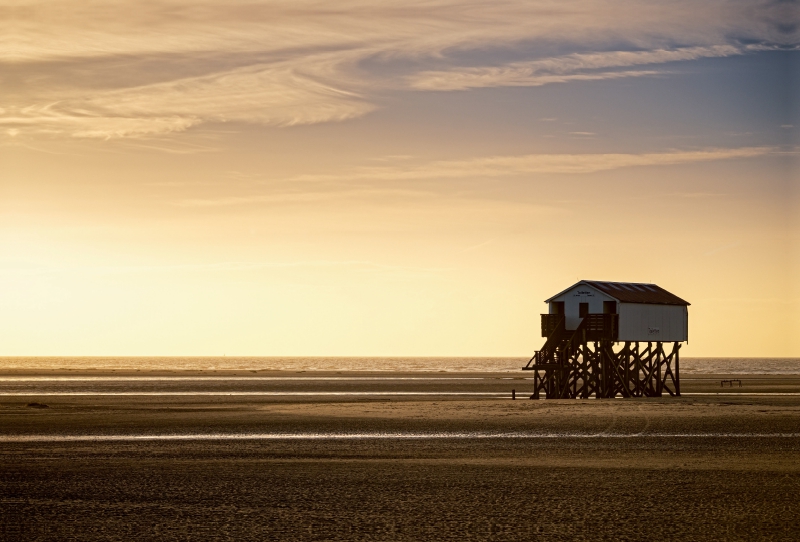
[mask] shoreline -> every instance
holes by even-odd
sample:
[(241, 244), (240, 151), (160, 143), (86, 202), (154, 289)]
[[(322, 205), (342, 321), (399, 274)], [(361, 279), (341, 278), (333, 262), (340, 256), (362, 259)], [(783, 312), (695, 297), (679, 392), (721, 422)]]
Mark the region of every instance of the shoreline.
[[(0, 366), (0, 377), (8, 376), (63, 375), (79, 375), (83, 373), (95, 376), (106, 375), (110, 376), (139, 375), (166, 376), (275, 376), (304, 374), (310, 376), (326, 377), (349, 376), (384, 376), (394, 374), (411, 376), (442, 377), (458, 375), (486, 378), (490, 377), (503, 378), (532, 378), (532, 373), (520, 369), (513, 371), (496, 371), (462, 370), (454, 369), (442, 370), (422, 369), (418, 370), (398, 369), (371, 369), (367, 370), (353, 369), (330, 370), (324, 369), (192, 369), (136, 369), (124, 368), (120, 369), (98, 368), (9, 368)], [(779, 373), (771, 372), (707, 372), (700, 373), (681, 369), (681, 380), (716, 378), (728, 376), (739, 377), (779, 378), (789, 376), (800, 377), (800, 371)]]

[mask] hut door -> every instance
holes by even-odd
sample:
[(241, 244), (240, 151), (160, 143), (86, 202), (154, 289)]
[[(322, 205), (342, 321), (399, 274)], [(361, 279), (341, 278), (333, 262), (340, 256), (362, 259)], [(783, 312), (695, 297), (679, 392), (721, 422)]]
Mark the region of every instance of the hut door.
[(565, 304), (562, 300), (562, 302), (553, 302), (552, 305), (552, 314), (557, 314), (564, 315), (565, 313)]
[(604, 301), (603, 304), (603, 312), (606, 314), (616, 314), (617, 310), (616, 301)]
[(580, 303), (579, 306), (579, 317), (582, 318), (586, 317), (589, 313), (589, 304), (587, 303)]

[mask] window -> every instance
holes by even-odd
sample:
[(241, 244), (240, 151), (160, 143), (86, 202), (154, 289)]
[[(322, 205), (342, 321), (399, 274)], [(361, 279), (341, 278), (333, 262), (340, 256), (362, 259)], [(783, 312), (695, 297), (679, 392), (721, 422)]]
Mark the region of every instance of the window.
[(565, 312), (564, 307), (565, 303), (563, 301), (561, 302), (552, 302), (551, 305), (551, 314), (559, 314), (563, 315)]
[(606, 314), (616, 314), (617, 312), (617, 306), (616, 301), (604, 301), (603, 304), (603, 313)]

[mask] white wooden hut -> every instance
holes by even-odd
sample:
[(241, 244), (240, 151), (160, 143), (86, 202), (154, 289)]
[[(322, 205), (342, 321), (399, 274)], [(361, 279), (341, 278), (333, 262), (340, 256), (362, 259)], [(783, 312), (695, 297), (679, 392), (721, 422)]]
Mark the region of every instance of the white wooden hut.
[(545, 301), (549, 304), (549, 315), (564, 315), (566, 331), (577, 329), (584, 317), (594, 314), (618, 314), (618, 322), (613, 339), (617, 341), (646, 342), (652, 341), (665, 342), (688, 342), (688, 302), (654, 284), (611, 282), (582, 280)]

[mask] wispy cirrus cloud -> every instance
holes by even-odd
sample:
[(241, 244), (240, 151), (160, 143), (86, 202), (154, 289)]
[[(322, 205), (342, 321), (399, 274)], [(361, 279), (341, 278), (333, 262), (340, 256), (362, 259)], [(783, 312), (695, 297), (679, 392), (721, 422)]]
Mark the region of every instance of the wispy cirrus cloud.
[(464, 160), (442, 161), (406, 166), (364, 168), (341, 176), (307, 175), (295, 178), (308, 181), (350, 179), (395, 180), (407, 180), (437, 178), (504, 177), (509, 176), (546, 173), (567, 174), (584, 174), (637, 166), (660, 166), (740, 158), (748, 158), (784, 152), (774, 147), (744, 147), (740, 148), (720, 148), (652, 153), (538, 154), (482, 157)]
[(776, 23), (755, 19), (751, 12), (760, 6), (747, 1), (707, 0), (703, 1), (575, 0), (568, 2), (553, 0), (500, 0), (490, 3), (467, 0), (411, 0), (400, 6), (390, 1), (342, 0), (333, 5), (307, 0), (200, 0), (192, 3), (181, 0), (121, 1), (110, 4), (102, 0), (2, 0), (0, 14), (8, 29), (0, 38), (0, 60), (33, 61), (126, 54), (234, 52), (291, 52), (295, 56), (332, 47), (407, 56), (445, 54), (450, 48), (480, 48), (491, 44), (513, 44), (523, 40), (542, 38), (597, 45), (623, 35), (631, 42), (697, 42), (722, 42), (730, 31), (740, 29), (764, 37)]
[[(0, 100), (0, 126), (8, 135), (49, 134), (83, 137), (144, 137), (177, 132), (208, 122), (247, 122), (280, 126), (336, 121), (358, 117), (374, 110), (382, 93), (407, 89), (439, 91), (498, 86), (529, 86), (654, 75), (663, 71), (643, 66), (746, 53), (753, 49), (739, 43), (787, 44), (796, 42), (797, 29), (788, 25), (783, 3), (719, 0), (689, 1), (593, 0), (555, 1), (499, 0), (489, 3), (472, 0), (418, 0), (404, 3), (344, 0), (331, 4), (300, 0), (202, 0), (195, 2), (168, 0), (103, 2), (99, 0), (0, 0), (0, 81), (5, 89)], [(493, 65), (480, 65), (477, 59), (492, 51)]]
[(78, 137), (133, 137), (181, 131), (202, 122), (225, 122), (232, 121), (276, 125), (280, 126), (335, 121), (361, 116), (375, 107), (361, 98), (356, 92), (343, 90), (325, 81), (330, 59), (322, 56), (306, 60), (300, 70), (287, 62), (251, 66), (203, 76), (182, 78), (154, 84), (101, 91), (87, 97), (78, 91), (63, 91), (58, 100), (24, 107), (8, 107), (0, 122), (9, 129), (23, 129), (52, 134), (66, 133)]
[[(406, 187), (398, 188), (393, 182), (454, 179), (499, 178), (545, 174), (587, 174), (631, 167), (653, 167), (734, 159), (751, 158), (773, 154), (786, 154), (786, 151), (770, 147), (744, 147), (740, 148), (718, 148), (654, 153), (538, 154), (481, 157), (465, 160), (436, 161), (423, 163), (377, 167), (367, 167), (334, 175), (307, 175), (269, 181), (273, 190), (281, 180), (284, 191), (277, 193), (182, 199), (175, 204), (185, 207), (222, 207), (257, 204), (318, 201), (327, 198), (384, 196), (390, 195), (394, 198), (417, 198), (430, 196), (430, 193)], [(325, 189), (323, 185), (329, 183), (334, 185), (335, 191)], [(318, 190), (309, 189), (307, 183), (317, 183)], [(307, 184), (299, 189), (297, 183)], [(795, 150), (789, 154), (800, 154)], [(343, 190), (343, 184), (350, 187)]]
[(624, 68), (744, 54), (749, 51), (763, 49), (763, 46), (738, 47), (731, 45), (718, 45), (707, 47), (688, 47), (670, 50), (662, 49), (647, 51), (611, 51), (592, 53), (579, 53), (533, 61), (511, 63), (496, 67), (476, 67), (458, 68), (442, 71), (425, 71), (410, 77), (409, 82), (412, 87), (422, 90), (453, 91), (474, 88), (506, 86), (536, 86), (574, 81), (601, 80), (655, 75), (661, 72), (649, 70), (617, 70)]

